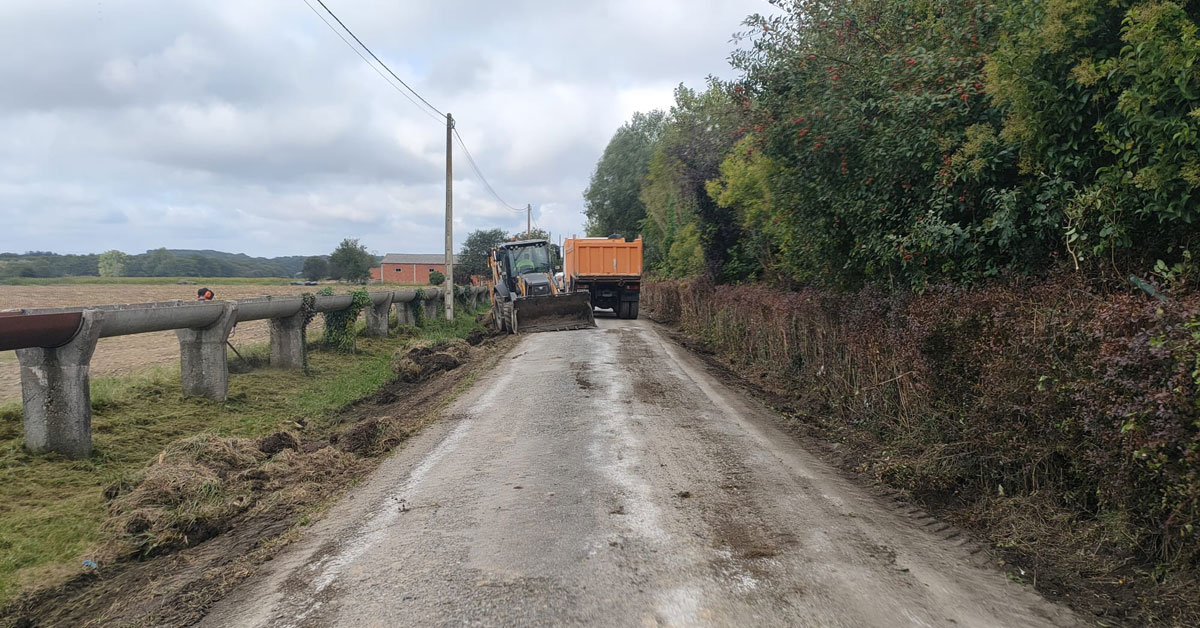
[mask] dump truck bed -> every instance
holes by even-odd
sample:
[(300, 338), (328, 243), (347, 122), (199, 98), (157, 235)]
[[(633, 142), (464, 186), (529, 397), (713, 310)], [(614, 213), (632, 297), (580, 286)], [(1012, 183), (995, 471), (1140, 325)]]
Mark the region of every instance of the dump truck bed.
[(641, 277), (642, 269), (642, 240), (639, 238), (631, 242), (620, 239), (596, 238), (567, 238), (564, 244), (564, 274), (569, 277), (605, 278), (624, 279)]

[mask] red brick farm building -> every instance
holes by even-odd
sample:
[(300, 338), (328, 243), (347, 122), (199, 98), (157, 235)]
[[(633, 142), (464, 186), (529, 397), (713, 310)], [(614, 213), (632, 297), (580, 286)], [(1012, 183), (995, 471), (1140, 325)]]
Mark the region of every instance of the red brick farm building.
[[(372, 278), (389, 283), (428, 284), (430, 272), (436, 271), (446, 275), (444, 254), (387, 254), (379, 266), (372, 269)], [(458, 256), (454, 255), (454, 262), (458, 264)]]

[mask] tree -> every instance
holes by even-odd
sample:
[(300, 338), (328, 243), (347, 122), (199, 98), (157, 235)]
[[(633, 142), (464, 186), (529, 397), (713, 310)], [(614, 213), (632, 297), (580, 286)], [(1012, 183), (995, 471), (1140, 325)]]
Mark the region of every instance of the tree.
[(125, 268), (125, 263), (128, 256), (124, 253), (118, 250), (110, 250), (99, 255), (98, 264), (99, 274), (103, 277), (119, 277), (124, 276)]
[(618, 233), (631, 238), (640, 233), (640, 223), (645, 217), (645, 209), (640, 196), (643, 181), (647, 174), (654, 146), (664, 126), (664, 114), (660, 110), (647, 113), (635, 113), (632, 119), (615, 132), (598, 163), (584, 195), (588, 220), (587, 233), (594, 236), (605, 236)]
[(145, 276), (159, 277), (176, 275), (176, 268), (177, 260), (174, 254), (164, 247), (146, 252), (143, 267)]
[(445, 283), (446, 277), (442, 272), (435, 270), (429, 271), (429, 283), (435, 286), (439, 286)]
[(317, 281), (328, 276), (329, 270), (329, 263), (323, 256), (312, 256), (305, 259), (302, 271), (304, 277), (311, 281)]
[(501, 229), (496, 229), (483, 229), (472, 231), (467, 237), (462, 247), (455, 269), (455, 281), (466, 286), (471, 276), (491, 276), (487, 261), (490, 249), (510, 239), (508, 233)]
[(1136, 266), (1150, 266), (1158, 259), (1190, 265), (1200, 211), (1200, 74), (1194, 68), (1200, 61), (1200, 13), (1195, 2), (1078, 0), (1013, 0), (998, 46), (987, 58), (987, 89), (999, 104), (1008, 108), (1001, 135), (1017, 140), (1024, 168), (1047, 178), (1067, 181), (1073, 194), (1058, 223), (1067, 253), (1078, 263), (1091, 259), (1095, 268), (1118, 267), (1124, 256)]
[[(648, 250), (646, 256), (651, 263), (674, 269), (668, 272), (674, 275), (703, 267), (713, 280), (736, 280), (744, 278), (752, 272), (738, 246), (742, 234), (731, 212), (719, 207), (708, 193), (707, 183), (720, 175), (720, 164), (744, 130), (745, 115), (725, 86), (712, 79), (704, 92), (697, 92), (682, 85), (675, 90), (675, 100), (656, 142), (641, 195), (646, 215), (642, 225)], [(675, 240), (686, 227), (694, 224), (695, 228), (686, 234), (686, 244), (676, 247)], [(686, 257), (702, 251), (702, 257), (684, 262)]]
[(532, 228), (531, 230), (518, 233), (513, 236), (515, 240), (532, 240), (539, 239), (548, 240), (550, 239), (550, 235), (548, 231), (538, 228)]
[(364, 246), (360, 245), (358, 240), (348, 238), (343, 240), (334, 252), (330, 255), (328, 265), (329, 276), (335, 279), (357, 282), (366, 282), (370, 277), (370, 269), (375, 263), (375, 257), (366, 251)]
[(535, 227), (525, 232), (521, 232), (514, 235), (512, 239), (519, 240), (546, 240), (549, 242), (550, 260), (553, 267), (561, 267), (562, 263), (561, 251), (559, 246), (551, 241), (550, 233), (546, 230)]

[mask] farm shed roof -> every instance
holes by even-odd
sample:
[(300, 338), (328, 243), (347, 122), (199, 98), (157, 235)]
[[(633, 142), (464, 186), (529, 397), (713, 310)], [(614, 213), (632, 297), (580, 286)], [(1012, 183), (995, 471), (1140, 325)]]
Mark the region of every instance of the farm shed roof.
[[(385, 255), (382, 261), (383, 264), (443, 264), (445, 260), (444, 254), (400, 254), (390, 253)], [(453, 262), (457, 264), (459, 261), (459, 255), (453, 255)]]

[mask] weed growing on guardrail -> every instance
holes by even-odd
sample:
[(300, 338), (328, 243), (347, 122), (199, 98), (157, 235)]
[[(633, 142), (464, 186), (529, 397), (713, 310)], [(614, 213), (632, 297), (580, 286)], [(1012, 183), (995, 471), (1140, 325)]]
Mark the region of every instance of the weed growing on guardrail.
[(306, 375), (311, 375), (307, 345), (307, 327), (315, 317), (316, 313), (315, 305), (316, 301), (316, 294), (305, 292), (300, 295), (302, 302), (300, 313), (302, 314), (301, 331), (301, 345), (303, 370)]
[(425, 322), (425, 317), (423, 304), (426, 296), (424, 289), (418, 288), (415, 292), (415, 297), (407, 304), (413, 317), (413, 324), (418, 327), (423, 327)]
[[(362, 309), (370, 304), (370, 297), (368, 291), (364, 288), (353, 289), (348, 293), (352, 298), (350, 306), (344, 310), (323, 313), (325, 324), (323, 344), (328, 347), (347, 352), (354, 352), (356, 333), (355, 324)], [(332, 288), (328, 287), (317, 293), (328, 296), (333, 294)]]

